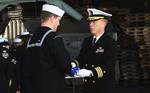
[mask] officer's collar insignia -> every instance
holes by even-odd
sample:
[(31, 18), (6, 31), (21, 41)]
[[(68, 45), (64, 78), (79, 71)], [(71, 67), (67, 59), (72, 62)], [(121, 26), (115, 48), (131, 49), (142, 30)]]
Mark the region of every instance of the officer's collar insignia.
[(105, 50), (101, 47), (100, 47), (96, 49), (95, 53), (103, 53), (104, 51)]

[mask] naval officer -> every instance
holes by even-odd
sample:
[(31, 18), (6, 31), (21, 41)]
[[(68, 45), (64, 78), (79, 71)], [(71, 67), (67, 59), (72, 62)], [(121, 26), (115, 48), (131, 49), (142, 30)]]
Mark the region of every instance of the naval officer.
[(87, 76), (88, 77), (84, 79), (83, 92), (84, 93), (114, 93), (116, 84), (115, 83), (115, 64), (117, 55), (117, 45), (116, 41), (106, 34), (106, 27), (112, 15), (112, 14), (106, 12), (93, 8), (88, 8), (87, 10), (88, 14), (88, 18), (87, 19), (89, 23), (89, 25), (91, 36), (84, 39), (79, 55), (76, 60), (78, 60), (79, 64), (80, 64), (80, 68), (84, 68), (85, 69), (81, 69), (77, 75), (85, 77)]

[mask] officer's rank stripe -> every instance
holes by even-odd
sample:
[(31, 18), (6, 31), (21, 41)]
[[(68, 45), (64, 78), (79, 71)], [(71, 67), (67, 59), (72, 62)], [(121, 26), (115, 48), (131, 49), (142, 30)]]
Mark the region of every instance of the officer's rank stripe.
[(95, 68), (97, 72), (98, 78), (100, 77), (100, 76), (98, 68)]
[(101, 68), (100, 67), (96, 67), (95, 69), (98, 75), (98, 79), (99, 78), (103, 77), (103, 72)]

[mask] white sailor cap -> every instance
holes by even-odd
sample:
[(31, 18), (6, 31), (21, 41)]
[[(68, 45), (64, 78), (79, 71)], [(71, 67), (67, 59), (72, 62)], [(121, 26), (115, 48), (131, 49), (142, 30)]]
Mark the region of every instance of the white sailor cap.
[(13, 41), (13, 43), (18, 43), (22, 42), (22, 39), (18, 38), (15, 38)]
[(44, 4), (42, 7), (42, 11), (46, 11), (54, 14), (61, 17), (63, 16), (65, 12), (63, 12), (65, 11), (56, 6), (47, 4)]
[(88, 15), (88, 16), (87, 20), (92, 21), (100, 19), (108, 19), (113, 15), (108, 13), (107, 13), (103, 11), (93, 8), (89, 8), (87, 9)]
[(0, 38), (0, 43), (3, 43), (8, 42), (8, 39), (4, 38)]
[(21, 33), (22, 37), (23, 36), (31, 34), (27, 31)]

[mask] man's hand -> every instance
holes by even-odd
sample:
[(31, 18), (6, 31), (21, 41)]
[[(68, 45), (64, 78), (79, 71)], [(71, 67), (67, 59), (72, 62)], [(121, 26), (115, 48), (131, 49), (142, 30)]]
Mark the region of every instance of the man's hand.
[(78, 66), (73, 62), (71, 62), (71, 67), (73, 68)]
[(77, 67), (79, 67), (79, 62), (75, 59), (73, 60), (72, 60), (71, 64), (72, 68)]

